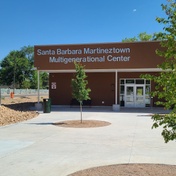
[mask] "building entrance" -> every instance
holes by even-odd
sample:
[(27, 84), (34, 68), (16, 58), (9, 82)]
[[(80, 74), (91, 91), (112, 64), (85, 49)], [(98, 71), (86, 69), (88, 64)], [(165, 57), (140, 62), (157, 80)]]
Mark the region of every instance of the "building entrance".
[(150, 81), (142, 79), (121, 79), (120, 82), (120, 102), (121, 106), (130, 107), (143, 107), (150, 106), (150, 98), (149, 94), (150, 90)]
[(125, 107), (145, 107), (145, 96), (144, 91), (145, 93), (145, 89), (144, 85), (125, 85)]

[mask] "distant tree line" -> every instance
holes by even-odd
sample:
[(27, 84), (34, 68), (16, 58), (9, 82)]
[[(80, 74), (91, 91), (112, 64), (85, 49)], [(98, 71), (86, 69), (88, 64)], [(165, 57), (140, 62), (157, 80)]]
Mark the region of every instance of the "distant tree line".
[(143, 32), (139, 33), (137, 37), (135, 37), (137, 36), (133, 37), (122, 39), (122, 42), (132, 42), (147, 41), (157, 41), (155, 40), (160, 41), (163, 39), (160, 37), (155, 37), (159, 34), (158, 33), (150, 34), (145, 33), (147, 32)]
[[(25, 46), (18, 50), (14, 50), (9, 53), (5, 58), (1, 60), (0, 65), (1, 65), (0, 74), (0, 85), (4, 85), (8, 86), (12, 88), (22, 88), (26, 89), (27, 88), (31, 89), (35, 89), (38, 87), (37, 80), (37, 72), (34, 68), (34, 47), (32, 46)], [(47, 87), (48, 89), (48, 77), (49, 79), (48, 73), (44, 72), (40, 72), (40, 88), (46, 89)]]

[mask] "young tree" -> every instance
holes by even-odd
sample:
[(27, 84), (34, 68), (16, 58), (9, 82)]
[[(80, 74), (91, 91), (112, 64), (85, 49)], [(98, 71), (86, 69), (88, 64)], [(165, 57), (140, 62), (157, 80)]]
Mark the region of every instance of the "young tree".
[(90, 88), (87, 88), (88, 81), (86, 79), (87, 77), (84, 70), (84, 65), (83, 67), (80, 63), (76, 63), (75, 61), (74, 65), (75, 64), (76, 73), (75, 78), (71, 80), (71, 84), (73, 92), (72, 93), (73, 98), (75, 98), (80, 104), (81, 120), (81, 124), (82, 122), (82, 108), (83, 100), (87, 100), (90, 99), (89, 94), (90, 90), (91, 92)]
[(168, 0), (169, 3), (166, 5), (161, 5), (167, 16), (167, 18), (157, 18), (156, 20), (160, 23), (165, 24), (164, 31), (165, 32), (161, 32), (155, 35), (156, 39), (162, 39), (161, 44), (162, 48), (163, 46), (163, 51), (157, 50), (156, 52), (158, 55), (165, 58), (165, 61), (158, 67), (162, 69), (162, 72), (157, 76), (146, 75), (142, 77), (148, 79), (155, 81), (156, 85), (157, 85), (155, 91), (151, 93), (153, 97), (154, 96), (158, 96), (159, 100), (156, 104), (158, 105), (162, 105), (167, 109), (172, 109), (170, 113), (164, 115), (156, 114), (152, 116), (154, 123), (152, 127), (155, 128), (161, 126), (163, 127), (162, 136), (163, 136), (166, 143), (172, 140), (176, 140), (176, 3), (172, 0)]

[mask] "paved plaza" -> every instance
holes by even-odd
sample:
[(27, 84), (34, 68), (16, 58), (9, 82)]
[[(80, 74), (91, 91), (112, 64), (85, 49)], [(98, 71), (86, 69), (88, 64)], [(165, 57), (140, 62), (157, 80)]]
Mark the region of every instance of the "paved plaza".
[(80, 113), (78, 108), (53, 108), (51, 113), (46, 113), (40, 112), (40, 115), (36, 118), (23, 122), (6, 126), (0, 127), (0, 176), (7, 176), (65, 176), (76, 171), (92, 167), (98, 166), (127, 163), (143, 163), (176, 164), (176, 142), (170, 142), (166, 145), (161, 135), (162, 128), (151, 130), (152, 122), (150, 114), (156, 112), (162, 112), (162, 109), (149, 108), (145, 109), (123, 109), (119, 112), (114, 112), (109, 108), (85, 108), (83, 114), (83, 120), (98, 120), (107, 121), (112, 124), (108, 126), (95, 128), (65, 128), (53, 125), (54, 122), (58, 122), (66, 120), (76, 120), (80, 119)]

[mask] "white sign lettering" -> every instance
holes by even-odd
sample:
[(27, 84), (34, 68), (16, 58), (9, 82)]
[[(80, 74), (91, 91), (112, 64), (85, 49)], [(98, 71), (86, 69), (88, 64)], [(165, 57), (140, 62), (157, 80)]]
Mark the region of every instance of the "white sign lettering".
[(115, 61), (113, 62), (120, 61), (125, 61), (126, 62), (130, 60), (130, 56), (127, 57), (125, 56), (113, 57), (112, 55), (108, 55), (107, 58), (108, 61)]
[(106, 49), (98, 48), (93, 49), (89, 48), (84, 48), (84, 54), (105, 54), (120, 53), (130, 53), (130, 48), (104, 48)]
[(64, 50), (63, 50), (59, 48), (57, 50), (57, 55), (63, 55), (70, 54), (68, 55), (82, 54), (82, 50), (81, 49), (73, 50), (68, 49)]
[(37, 51), (37, 55), (55, 55), (55, 50), (50, 50), (52, 49), (46, 50), (38, 49)]
[(108, 55), (106, 58), (105, 56), (99, 57), (93, 57), (89, 56), (85, 57), (67, 58), (63, 57), (49, 57), (49, 63), (63, 63), (65, 64), (77, 62), (105, 62), (106, 60), (110, 62), (126, 62), (130, 61), (130, 56), (125, 56), (113, 57), (112, 55)]
[(110, 48), (103, 48), (97, 47), (99, 48), (93, 48), (85, 47), (81, 49), (80, 48), (76, 49), (69, 49), (71, 48), (64, 49), (60, 48), (54, 49), (46, 49), (48, 50), (41, 49), (37, 49), (37, 55), (40, 56), (49, 56), (49, 63), (60, 63), (67, 64), (75, 62), (84, 62), (82, 63), (89, 62), (93, 63), (98, 62), (128, 62), (130, 61), (130, 57), (129, 55), (131, 51), (130, 48), (118, 48), (114, 47)]

